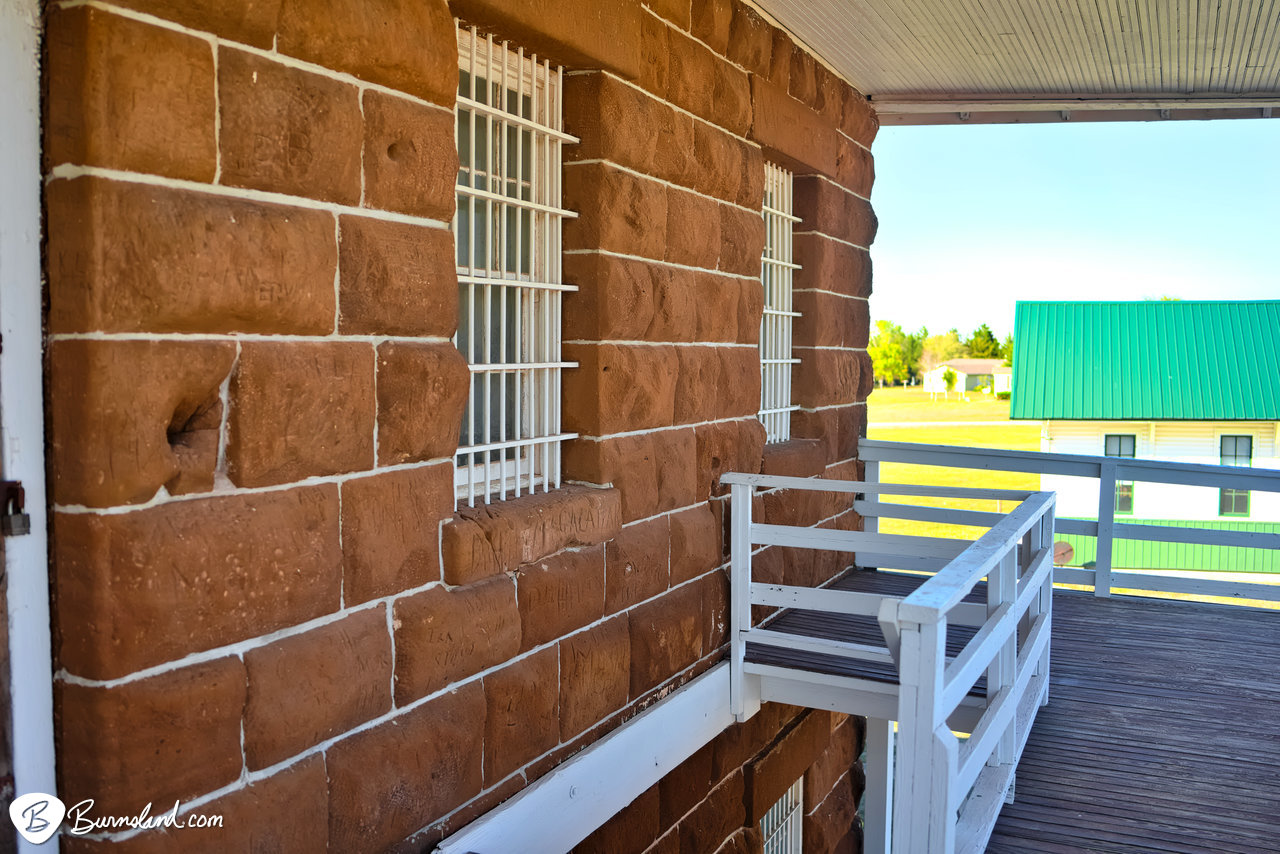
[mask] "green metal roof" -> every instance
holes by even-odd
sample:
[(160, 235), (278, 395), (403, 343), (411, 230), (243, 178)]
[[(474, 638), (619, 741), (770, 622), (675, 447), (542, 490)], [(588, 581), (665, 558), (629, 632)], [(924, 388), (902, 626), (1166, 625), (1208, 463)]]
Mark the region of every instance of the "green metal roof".
[(1142, 302), (1019, 302), (1016, 307), (1011, 419), (1116, 420), (1280, 420), (1280, 301), (1146, 301)]

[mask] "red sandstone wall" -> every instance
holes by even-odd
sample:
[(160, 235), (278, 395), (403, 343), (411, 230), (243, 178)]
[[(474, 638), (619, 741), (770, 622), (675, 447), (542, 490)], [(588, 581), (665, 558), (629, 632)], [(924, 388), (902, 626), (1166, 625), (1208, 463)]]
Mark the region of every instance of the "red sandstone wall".
[[(463, 825), (721, 658), (726, 625), (721, 471), (741, 470), (851, 477), (871, 377), (866, 348), (874, 117), (864, 99), (744, 4), (727, 0), (537, 0), (333, 0), (322, 11), (301, 0), (117, 0), (50, 11), (47, 30), (48, 351), (60, 777), (64, 801), (95, 797), (97, 814), (125, 814), (179, 800), (227, 817), (224, 829), (69, 842), (67, 850), (421, 850)], [(566, 64), (565, 125), (583, 142), (566, 150), (566, 205), (582, 214), (565, 229), (566, 277), (582, 289), (565, 300), (565, 354), (582, 365), (565, 375), (565, 426), (583, 435), (565, 449), (565, 477), (586, 485), (454, 514), (450, 479), (468, 371), (452, 344), (457, 294), (449, 221), (454, 205), (455, 15)], [(661, 851), (753, 850), (757, 817), (799, 774), (806, 774), (806, 834), (815, 851), (852, 850), (859, 722), (769, 705), (759, 717), (722, 735), (583, 846), (613, 852), (610, 833)], [(796, 171), (798, 307), (795, 442), (766, 448), (758, 421), (762, 164), (766, 156)], [(840, 497), (771, 494), (757, 508), (768, 521), (855, 527), (861, 522)], [(759, 560), (762, 575), (813, 584), (842, 568), (836, 557), (776, 548)]]

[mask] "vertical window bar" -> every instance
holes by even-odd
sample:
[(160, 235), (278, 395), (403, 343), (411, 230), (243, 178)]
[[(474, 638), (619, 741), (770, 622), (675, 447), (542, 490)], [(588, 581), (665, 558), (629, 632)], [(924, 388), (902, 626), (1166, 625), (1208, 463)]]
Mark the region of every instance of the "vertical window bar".
[(799, 220), (793, 214), (793, 183), (791, 173), (771, 163), (765, 163), (765, 189), (762, 213), (766, 229), (766, 242), (762, 258), (761, 278), (764, 295), (764, 310), (760, 329), (761, 389), (760, 419), (766, 428), (768, 442), (786, 441), (790, 436), (790, 413), (799, 407), (791, 403), (792, 366), (799, 361), (793, 358), (793, 323), (798, 314), (794, 311), (793, 290), (793, 272), (798, 268), (793, 259), (793, 224)]

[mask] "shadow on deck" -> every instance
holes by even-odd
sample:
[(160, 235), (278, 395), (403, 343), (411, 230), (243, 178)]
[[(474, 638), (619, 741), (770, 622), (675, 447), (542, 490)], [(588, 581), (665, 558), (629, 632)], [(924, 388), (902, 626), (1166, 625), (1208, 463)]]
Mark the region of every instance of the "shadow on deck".
[(992, 854), (1052, 854), (1056, 852), (1280, 852), (1280, 624), (1272, 612), (1221, 605), (1122, 598), (1098, 599), (1089, 594), (1055, 590), (1049, 705), (1040, 711), (1017, 770), (1016, 801), (1003, 807), (987, 849)]

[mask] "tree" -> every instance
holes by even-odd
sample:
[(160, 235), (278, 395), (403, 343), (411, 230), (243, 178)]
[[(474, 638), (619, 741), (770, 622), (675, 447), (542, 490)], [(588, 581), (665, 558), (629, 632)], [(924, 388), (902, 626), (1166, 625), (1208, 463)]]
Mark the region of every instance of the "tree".
[(964, 344), (972, 358), (1001, 358), (1001, 346), (990, 329), (986, 324), (982, 324)]
[(943, 379), (947, 393), (954, 391), (957, 379), (957, 375), (951, 368), (947, 368), (943, 374)]
[(906, 336), (901, 327), (884, 320), (876, 321), (876, 331), (868, 345), (868, 351), (873, 363), (874, 378), (883, 385), (887, 382), (891, 384), (904, 380), (908, 376)]
[(956, 329), (952, 329), (942, 335), (928, 336), (923, 343), (919, 368), (922, 372), (926, 372), (951, 359), (962, 357), (967, 354), (965, 348)]
[(908, 377), (914, 380), (918, 378), (922, 371), (922, 360), (925, 343), (928, 338), (928, 329), (922, 326), (916, 333), (905, 336), (905, 360), (907, 368)]
[(1001, 356), (1003, 357), (1005, 366), (1011, 366), (1014, 353), (1014, 337), (1011, 332), (1006, 338), (1001, 347)]

